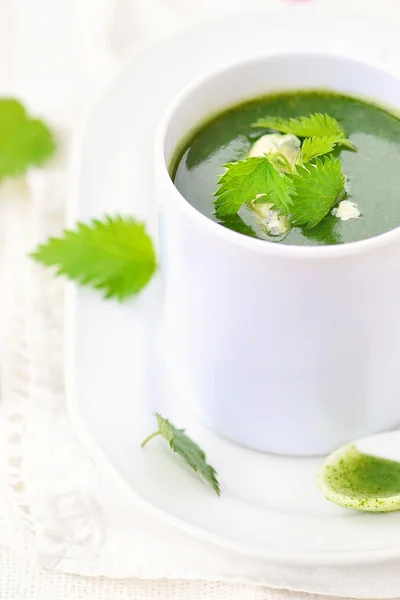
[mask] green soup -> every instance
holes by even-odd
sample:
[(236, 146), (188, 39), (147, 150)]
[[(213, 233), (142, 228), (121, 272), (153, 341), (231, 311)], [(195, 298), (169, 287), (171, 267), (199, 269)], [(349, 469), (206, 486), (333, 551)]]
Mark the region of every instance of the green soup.
[[(189, 203), (206, 216), (233, 230), (252, 237), (289, 244), (315, 245), (344, 243), (370, 238), (400, 226), (400, 119), (381, 108), (357, 99), (329, 92), (308, 91), (302, 92), (283, 93), (254, 100), (232, 108), (214, 118), (199, 128), (184, 145), (172, 166), (172, 175), (176, 186)], [(257, 215), (245, 204), (237, 214), (225, 217), (216, 217), (213, 203), (218, 179), (224, 171), (224, 164), (246, 158), (251, 147), (266, 131), (254, 129), (251, 125), (259, 118), (268, 115), (283, 118), (297, 117), (314, 113), (326, 113), (337, 119), (344, 128), (349, 138), (357, 146), (358, 152), (337, 148), (333, 153), (340, 155), (343, 171), (347, 180), (346, 189), (349, 200), (357, 204), (361, 214), (360, 218), (343, 221), (329, 213), (314, 229), (294, 227), (282, 239), (269, 236)]]

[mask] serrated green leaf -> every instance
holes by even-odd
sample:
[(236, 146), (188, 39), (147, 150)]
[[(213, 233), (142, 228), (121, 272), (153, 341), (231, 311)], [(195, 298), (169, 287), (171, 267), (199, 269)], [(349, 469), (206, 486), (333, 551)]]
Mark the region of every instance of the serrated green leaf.
[(55, 143), (51, 133), (45, 123), (37, 119), (31, 119), (26, 113), (25, 109), (21, 103), (14, 99), (0, 99), (0, 180), (6, 177), (23, 174), (31, 166), (40, 166), (55, 152)]
[(345, 138), (340, 138), (337, 143), (343, 146), (352, 151), (357, 152), (357, 147), (348, 139), (344, 137)]
[(226, 165), (227, 170), (218, 181), (219, 188), (215, 194), (216, 198), (214, 202), (217, 216), (229, 215), (237, 213), (242, 205), (255, 199), (258, 195), (263, 194), (266, 202), (273, 204), (275, 209), (286, 214), (292, 204), (292, 196), (295, 192), (292, 182), (279, 171), (268, 156), (264, 157), (253, 157)]
[(345, 132), (337, 120), (327, 114), (315, 113), (306, 117), (304, 116), (298, 118), (282, 119), (278, 117), (269, 117), (261, 118), (251, 126), (255, 127), (272, 129), (284, 133), (292, 134), (301, 137), (328, 137), (333, 136), (346, 138)]
[(301, 150), (301, 160), (305, 163), (317, 157), (328, 153), (332, 151), (336, 145), (342, 143), (343, 138), (335, 136), (316, 137), (306, 138), (303, 143)]
[(196, 472), (204, 478), (207, 483), (211, 486), (218, 496), (221, 494), (216, 472), (213, 467), (207, 464), (205, 454), (196, 443), (187, 436), (184, 429), (178, 429), (167, 419), (157, 413), (155, 415), (157, 419), (158, 427), (157, 431), (146, 438), (142, 444), (142, 447), (151, 439), (157, 435), (162, 435), (167, 441), (171, 449), (175, 452)]
[(70, 279), (103, 291), (106, 298), (115, 297), (121, 301), (130, 296), (136, 294), (144, 288), (156, 270), (156, 257), (151, 239), (146, 232), (144, 224), (139, 222), (132, 217), (106, 216), (103, 221), (94, 219), (90, 224), (78, 223), (75, 230), (65, 230), (60, 238), (50, 238), (48, 242), (39, 246), (31, 257), (46, 266), (56, 266), (57, 275), (65, 275)]
[(344, 189), (345, 180), (342, 171), (340, 160), (332, 156), (321, 159), (317, 157), (315, 165), (297, 166), (297, 173), (287, 176), (291, 178), (295, 187), (297, 194), (294, 199), (294, 203), (290, 211), (290, 222), (295, 225), (304, 226), (308, 229), (313, 228), (325, 217), (338, 201), (340, 196)]

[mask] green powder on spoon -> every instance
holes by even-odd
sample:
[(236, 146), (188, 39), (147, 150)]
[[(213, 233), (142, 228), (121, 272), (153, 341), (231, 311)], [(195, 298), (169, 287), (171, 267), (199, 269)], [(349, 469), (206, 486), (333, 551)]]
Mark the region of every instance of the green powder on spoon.
[(400, 462), (361, 453), (354, 443), (337, 450), (330, 455), (324, 464), (318, 476), (319, 487), (328, 500), (345, 507), (361, 511), (380, 512), (386, 512), (400, 510)]

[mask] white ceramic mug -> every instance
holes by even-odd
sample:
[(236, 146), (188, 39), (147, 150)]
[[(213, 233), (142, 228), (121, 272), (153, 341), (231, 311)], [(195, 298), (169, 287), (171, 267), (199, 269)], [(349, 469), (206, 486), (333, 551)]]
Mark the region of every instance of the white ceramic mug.
[(192, 406), (202, 421), (218, 433), (242, 445), (268, 452), (296, 455), (323, 454), (352, 439), (397, 426), (400, 418), (400, 228), (368, 240), (348, 244), (321, 247), (291, 246), (250, 238), (215, 223), (192, 207), (174, 186), (169, 173), (170, 163), (178, 145), (202, 121), (236, 103), (281, 90), (328, 89), (370, 99), (384, 105), (400, 107), (400, 78), (383, 66), (340, 55), (294, 52), (271, 54), (228, 67), (197, 82), (183, 92), (168, 111), (158, 131), (155, 150), (155, 178), (159, 208), (160, 257), (165, 286), (165, 324), (166, 358), (178, 391)]

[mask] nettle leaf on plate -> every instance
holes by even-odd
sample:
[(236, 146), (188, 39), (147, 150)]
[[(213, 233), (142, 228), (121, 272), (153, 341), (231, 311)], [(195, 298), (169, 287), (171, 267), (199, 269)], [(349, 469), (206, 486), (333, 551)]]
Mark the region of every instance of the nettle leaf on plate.
[(337, 138), (337, 142), (354, 150), (355, 148), (351, 142), (346, 139), (346, 133), (338, 121), (334, 118), (327, 114), (316, 113), (308, 116), (303, 116), (298, 118), (282, 119), (278, 117), (269, 117), (261, 118), (252, 125), (254, 127), (272, 129), (283, 133), (297, 135), (295, 136), (308, 138), (313, 137), (331, 137), (333, 136)]
[(40, 245), (32, 255), (34, 259), (46, 266), (56, 266), (57, 275), (65, 275), (70, 279), (103, 291), (107, 298), (114, 297), (121, 301), (141, 291), (151, 279), (157, 267), (156, 257), (152, 241), (146, 231), (144, 224), (131, 217), (117, 216), (105, 216), (103, 220), (94, 219), (90, 224), (78, 223), (75, 230), (65, 230), (60, 238), (51, 238), (44, 244)]
[(288, 213), (293, 202), (291, 196), (296, 193), (291, 180), (284, 176), (273, 163), (269, 157), (264, 157), (253, 157), (225, 165), (227, 170), (221, 177), (218, 182), (219, 187), (215, 195), (217, 199), (214, 201), (217, 216), (230, 215), (237, 213), (243, 204), (255, 200), (257, 196), (263, 195), (264, 199), (258, 198), (259, 202), (268, 202), (274, 205), (274, 208), (284, 213)]
[(291, 209), (290, 221), (293, 225), (304, 226), (308, 229), (312, 228), (320, 222), (338, 202), (344, 190), (345, 179), (342, 170), (340, 160), (330, 155), (329, 157), (317, 158), (315, 164), (308, 164), (305, 166), (298, 166), (296, 174), (288, 175), (292, 180), (296, 190), (297, 194), (294, 199), (294, 203)]
[(184, 429), (178, 429), (167, 419), (156, 413), (155, 415), (157, 419), (158, 426), (158, 430), (146, 438), (142, 444), (142, 448), (146, 445), (148, 441), (156, 436), (160, 435), (165, 438), (173, 452), (175, 452), (196, 472), (204, 478), (207, 483), (211, 486), (218, 496), (221, 494), (216, 472), (213, 467), (207, 464), (205, 454), (196, 443), (191, 440), (186, 434)]
[(52, 156), (55, 150), (55, 143), (52, 135), (46, 124), (38, 119), (33, 119), (28, 116), (25, 109), (21, 103), (14, 99), (2, 98), (0, 102), (0, 180), (6, 177), (23, 174), (31, 166), (41, 166), (46, 160)]

